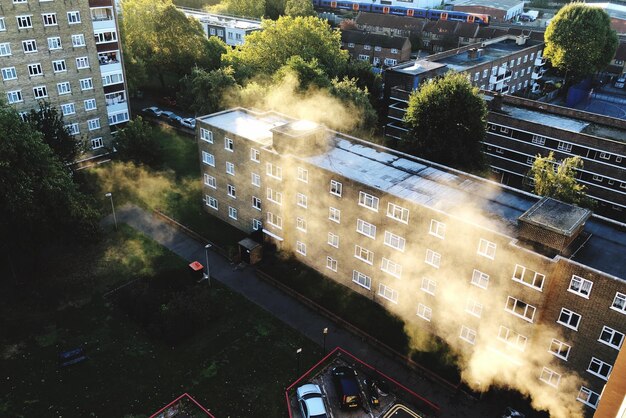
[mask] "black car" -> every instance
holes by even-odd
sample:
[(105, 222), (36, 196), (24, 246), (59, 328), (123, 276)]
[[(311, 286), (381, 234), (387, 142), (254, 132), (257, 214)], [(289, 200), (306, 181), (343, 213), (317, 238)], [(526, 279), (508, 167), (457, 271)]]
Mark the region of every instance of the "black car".
[(340, 406), (343, 409), (353, 409), (361, 406), (361, 401), (360, 388), (356, 371), (350, 367), (346, 366), (340, 366), (333, 368), (331, 373), (336, 392), (339, 400)]

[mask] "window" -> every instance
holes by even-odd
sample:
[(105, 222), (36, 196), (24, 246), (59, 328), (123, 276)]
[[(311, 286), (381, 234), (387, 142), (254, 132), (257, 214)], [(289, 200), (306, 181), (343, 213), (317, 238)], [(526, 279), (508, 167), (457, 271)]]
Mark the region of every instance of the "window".
[(482, 304), (474, 300), (470, 299), (468, 299), (466, 303), (465, 310), (468, 313), (479, 318), (481, 317), (483, 306)]
[(483, 289), (487, 289), (489, 281), (489, 275), (480, 271), (476, 269), (474, 269), (471, 281), (472, 284), (479, 287)]
[(500, 127), (500, 132), (503, 133), (509, 133), (509, 129), (503, 126)]
[(389, 58), (385, 58), (384, 60), (384, 64), (388, 66), (395, 66), (397, 64), (397, 60), (395, 59)]
[(0, 17), (0, 31), (6, 31), (5, 17)]
[(355, 245), (355, 252), (354, 257), (363, 261), (371, 265), (373, 262), (374, 253), (358, 245)]
[(572, 275), (572, 278), (569, 286), (568, 291), (588, 299), (592, 288), (593, 284), (592, 282), (576, 275)]
[(551, 343), (548, 351), (555, 356), (564, 360), (567, 360), (571, 347), (571, 346), (557, 339), (553, 339)]
[(613, 367), (607, 363), (606, 363), (599, 359), (592, 357), (589, 365), (587, 371), (592, 374), (601, 378), (607, 381)]
[(583, 386), (581, 386), (579, 393), (576, 399), (584, 404), (596, 409), (598, 402), (600, 398), (600, 395)]
[(341, 197), (342, 193), (342, 184), (334, 180), (331, 180), (330, 183), (330, 193), (337, 196)]
[(340, 223), (340, 210), (336, 208), (330, 207), (329, 210), (329, 219), (334, 222), (339, 223)]
[(301, 231), (306, 233), (307, 229), (307, 224), (306, 220), (300, 217), (297, 217), (296, 220), (296, 228)]
[(262, 227), (262, 221), (258, 219), (253, 219), (252, 222), (252, 229), (256, 231), (261, 229)]
[(224, 35), (224, 31), (222, 29), (218, 29), (217, 32), (217, 33), (219, 37), (223, 37)]
[(402, 273), (402, 267), (401, 265), (390, 260), (386, 258), (382, 258), (381, 266), (381, 270), (397, 278), (400, 278)]
[(52, 65), (54, 73), (64, 72), (67, 71), (66, 63), (65, 60), (55, 60), (57, 61), (52, 61)]
[[(520, 77), (523, 77), (524, 76), (526, 71), (524, 70), (526, 69), (521, 69), (520, 73)], [(518, 84), (518, 89), (520, 85), (521, 84)]]
[(369, 45), (364, 45), (364, 50), (371, 50), (371, 46)]
[(574, 312), (565, 308), (562, 308), (557, 322), (565, 326), (574, 330), (577, 330), (581, 320), (581, 316)]
[(326, 267), (331, 270), (335, 272), (337, 271), (337, 260), (327, 256), (327, 260)]
[(267, 162), (266, 167), (266, 174), (271, 177), (275, 178), (279, 180), (282, 180), (282, 168), (278, 166), (274, 166), (273, 164)]
[(0, 43), (0, 56), (7, 56), (11, 55), (11, 52), (10, 43)]
[(48, 38), (47, 39), (48, 45), (48, 49), (51, 50), (55, 50), (62, 49), (61, 38), (59, 37), (50, 37)]
[(235, 186), (228, 184), (227, 187), (227, 192), (228, 196), (232, 198), (236, 198), (236, 190)]
[(111, 114), (108, 115), (108, 123), (109, 125), (113, 125), (129, 121), (129, 115), (128, 111), (122, 111)]
[(436, 285), (436, 281), (432, 279), (425, 277), (423, 279), (422, 277), (421, 287), (420, 287), (423, 291), (432, 295), (435, 295)]
[(229, 206), (229, 217), (232, 219), (237, 220), (237, 209), (231, 206)]
[(71, 135), (77, 135), (81, 132), (80, 131), (78, 123), (73, 123), (65, 126), (68, 130)]
[(489, 69), (485, 69), (484, 68), (482, 77), (485, 78), (487, 77), (489, 73)]
[(250, 159), (255, 162), (260, 162), (260, 153), (257, 149), (253, 148), (251, 148), (250, 153)]
[(67, 12), (68, 23), (71, 25), (72, 24), (76, 24), (81, 23), (80, 14), (80, 12), (78, 11), (69, 11), (71, 12)]
[[(105, 74), (105, 75), (101, 77), (103, 86), (106, 86), (116, 84), (123, 83), (123, 75), (120, 71), (115, 73)], [(87, 67), (89, 66), (87, 62)]]
[(593, 180), (598, 182), (602, 182), (603, 181), (603, 177), (602, 176), (594, 175), (593, 176)]
[(24, 15), (20, 16), (16, 16), (18, 29), (19, 28), (20, 29), (32, 28), (32, 15)]
[(279, 229), (282, 229), (282, 218), (270, 212), (267, 212), (267, 223)]
[(610, 154), (603, 152), (602, 151), (599, 155), (599, 158), (607, 160), (610, 160)]
[(98, 149), (104, 147), (102, 137), (97, 137), (99, 138), (92, 138), (91, 141), (91, 146), (93, 150)]
[(75, 108), (75, 104), (73, 103), (67, 103), (61, 105), (62, 114), (65, 116), (74, 114), (76, 113)]
[(496, 244), (491, 242), (484, 239), (480, 239), (479, 245), (478, 248), (478, 254), (493, 260), (495, 258), (496, 248)]
[(441, 255), (440, 254), (429, 249), (427, 249), (426, 254), (425, 262), (430, 265), (436, 268), (439, 268), (441, 259)]
[(339, 236), (331, 232), (329, 232), (328, 235), (327, 243), (332, 246), (336, 248), (338, 248), (339, 244)]
[(404, 251), (405, 247), (405, 239), (388, 231), (385, 231), (384, 242), (384, 244), (400, 251)]
[(546, 367), (544, 367), (540, 376), (539, 379), (540, 380), (547, 384), (556, 388), (558, 387), (560, 381), (561, 375)]
[(306, 244), (302, 242), (298, 241), (297, 240), (296, 247), (296, 251), (300, 254), (306, 256)]
[(11, 91), (7, 92), (7, 102), (10, 104), (21, 102), (23, 101), (21, 90), (14, 90), (16, 91)]
[(375, 239), (376, 235), (376, 226), (360, 219), (357, 219), (357, 226), (356, 231), (370, 238)]
[(204, 141), (209, 143), (213, 143), (213, 135), (212, 131), (210, 131), (204, 128), (200, 128), (200, 138)]
[(99, 44), (113, 42), (117, 41), (117, 33), (114, 31), (109, 30), (107, 31), (94, 33), (94, 39), (96, 44)]
[(260, 175), (259, 175), (255, 173), (251, 173), (251, 182), (253, 186), (260, 187), (261, 185), (261, 180)]
[(204, 173), (204, 184), (209, 187), (216, 189), (217, 188), (216, 183), (216, 178), (206, 173)]
[(48, 97), (47, 88), (46, 86), (38, 86), (33, 88), (33, 93), (35, 98), (40, 99), (38, 98), (43, 98)]
[(283, 204), (282, 203), (282, 193), (280, 192), (275, 191), (271, 188), (267, 188), (266, 191), (266, 196), (268, 200), (279, 205)]
[(37, 63), (38, 64), (29, 64), (28, 66), (28, 70), (30, 77), (43, 75), (42, 67), (41, 64)]
[(298, 167), (297, 170), (297, 176), (298, 180), (304, 182), (304, 183), (308, 183), (308, 170), (305, 169), (301, 167)]
[(22, 41), (22, 44), (24, 53), (32, 53), (37, 52), (37, 48), (36, 41), (34, 40), (24, 40), (26, 41)]
[(476, 81), (475, 82), (479, 80), (480, 76), (480, 73), (478, 72), (477, 71), (474, 75), (474, 80), (472, 81)]
[(73, 34), (71, 38), (72, 40), (72, 46), (75, 47), (81, 47), (86, 45), (84, 35), (82, 34)]
[(89, 99), (84, 101), (84, 107), (85, 111), (95, 110), (97, 108), (96, 101), (95, 99)]
[(476, 336), (476, 331), (471, 329), (464, 325), (461, 328), (460, 338), (465, 341), (471, 344), (475, 344)]
[(59, 95), (62, 95), (71, 93), (71, 87), (69, 82), (64, 82), (60, 83), (57, 83), (57, 90)]
[(225, 150), (233, 152), (234, 150), (234, 141), (230, 138), (225, 138)]
[(445, 235), (446, 226), (444, 223), (437, 221), (433, 219), (430, 224), (429, 234), (433, 235), (439, 238), (444, 239)]
[(378, 295), (394, 303), (398, 303), (398, 300), (399, 292), (383, 284), (379, 284), (379, 288)]
[(90, 90), (93, 89), (93, 83), (92, 78), (87, 78), (83, 79), (80, 79), (80, 86), (82, 91)]
[(56, 13), (43, 13), (42, 15), (43, 25), (46, 26), (55, 26), (58, 24), (57, 19)]
[(571, 152), (572, 148), (572, 144), (567, 143), (563, 142), (559, 142), (557, 148), (558, 150), (566, 152)]
[(545, 145), (546, 139), (545, 137), (538, 135), (533, 135), (531, 140), (533, 144), (540, 145)]
[(432, 309), (429, 307), (421, 303), (418, 304), (417, 312), (417, 316), (418, 316), (423, 319), (430, 322), (432, 318)]
[(387, 214), (388, 217), (392, 218), (404, 223), (408, 223), (409, 217), (409, 210), (400, 206), (396, 205), (392, 203), (388, 203), (388, 207)]
[(514, 273), (512, 280), (519, 282), (530, 287), (534, 288), (538, 290), (542, 290), (543, 285), (545, 277), (544, 275), (533, 271), (525, 267), (520, 265), (516, 265)]
[(88, 128), (90, 131), (99, 129), (101, 127), (99, 118), (94, 118), (96, 119), (91, 119), (87, 121), (88, 127)]
[(17, 79), (17, 75), (16, 72), (15, 67), (6, 67), (1, 70), (3, 80), (5, 81)]
[(235, 175), (235, 168), (234, 164), (230, 162), (226, 162), (226, 173), (230, 175)]
[(623, 294), (619, 292), (616, 292), (616, 295), (613, 302), (610, 308), (626, 314), (626, 294)]
[(215, 159), (213, 155), (205, 151), (202, 151), (202, 160), (204, 164), (215, 167)]
[(514, 348), (520, 351), (524, 351), (526, 345), (527, 339), (526, 337), (504, 326), (500, 326), (497, 338), (502, 341), (509, 346)]
[(352, 281), (365, 288), (369, 290), (371, 287), (371, 278), (368, 276), (362, 273), (355, 270), (353, 270), (353, 276)]
[(307, 196), (303, 194), (299, 193), (297, 193), (297, 205), (304, 208), (307, 208)]
[(396, 54), (398, 53), (398, 49), (392, 48), (391, 47), (391, 52), (392, 54)]
[[(89, 68), (89, 61), (88, 57), (78, 57), (80, 58), (76, 58), (76, 63), (77, 69), (84, 69)], [(103, 77), (103, 81), (104, 83), (104, 78), (106, 77)]]
[(374, 211), (378, 211), (379, 200), (378, 198), (361, 191), (359, 194), (359, 205), (365, 207)]
[(515, 298), (508, 296), (507, 302), (504, 310), (529, 322), (533, 322), (533, 320), (536, 309), (535, 307)]
[(609, 346), (618, 350), (621, 348), (624, 338), (624, 334), (613, 329), (607, 326), (604, 326), (599, 337), (598, 341)]

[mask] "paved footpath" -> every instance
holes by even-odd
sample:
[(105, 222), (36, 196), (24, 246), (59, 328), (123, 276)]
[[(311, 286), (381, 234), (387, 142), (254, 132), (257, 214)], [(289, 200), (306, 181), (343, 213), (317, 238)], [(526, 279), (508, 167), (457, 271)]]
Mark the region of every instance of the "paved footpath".
[[(441, 407), (441, 417), (462, 418), (484, 418), (501, 416), (502, 408), (470, 400), (462, 394), (456, 394), (420, 376), (409, 369), (399, 361), (391, 358), (365, 343), (358, 337), (343, 329), (338, 327), (330, 320), (298, 302), (290, 296), (258, 278), (253, 268), (247, 267), (242, 270), (236, 270), (230, 261), (214, 252), (210, 252), (210, 271), (212, 280), (216, 280), (245, 297), (322, 346), (322, 329), (328, 326), (329, 330), (326, 342), (328, 348), (339, 346)], [(204, 243), (200, 243), (178, 229), (138, 207), (132, 206), (123, 206), (116, 211), (118, 222), (125, 223), (152, 238), (184, 259), (190, 261), (197, 260), (204, 263), (205, 258)]]

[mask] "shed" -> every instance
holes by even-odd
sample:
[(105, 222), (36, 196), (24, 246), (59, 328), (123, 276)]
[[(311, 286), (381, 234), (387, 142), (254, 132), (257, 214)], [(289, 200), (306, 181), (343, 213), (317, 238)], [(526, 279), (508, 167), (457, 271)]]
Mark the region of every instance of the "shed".
[(262, 245), (250, 238), (246, 238), (238, 242), (240, 260), (251, 265), (255, 264), (262, 260)]

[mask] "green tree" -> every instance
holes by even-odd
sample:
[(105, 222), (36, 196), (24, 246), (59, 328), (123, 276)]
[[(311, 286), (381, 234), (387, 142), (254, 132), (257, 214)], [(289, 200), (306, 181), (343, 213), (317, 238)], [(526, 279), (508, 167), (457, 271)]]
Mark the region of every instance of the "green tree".
[(48, 102), (39, 101), (39, 109), (32, 109), (26, 115), (25, 119), (34, 129), (42, 133), (43, 140), (56, 154), (63, 164), (69, 165), (74, 162), (77, 158), (85, 149), (85, 145), (83, 140), (72, 135), (66, 126), (62, 115), (56, 107), (51, 106)]
[(239, 81), (243, 77), (258, 74), (272, 75), (294, 55), (299, 55), (304, 61), (309, 62), (314, 58), (318, 61), (320, 68), (331, 77), (342, 74), (348, 59), (348, 52), (341, 49), (341, 43), (340, 32), (331, 29), (327, 21), (314, 17), (294, 17), (284, 16), (276, 20), (264, 20), (262, 24), (263, 30), (254, 32), (246, 37), (245, 43), (241, 47), (229, 51), (222, 57), (223, 63), (233, 67)]
[(341, 80), (336, 78), (332, 80), (332, 85), (330, 89), (331, 94), (348, 106), (353, 106), (356, 111), (360, 112), (358, 128), (365, 130), (367, 129), (372, 130), (375, 128), (377, 120), (377, 114), (370, 102), (369, 93), (367, 88), (363, 89), (358, 87), (356, 79), (345, 78)]
[(6, 259), (0, 262), (8, 262), (16, 280), (31, 272), (36, 267), (39, 256), (47, 246), (76, 240), (88, 240), (96, 236), (98, 229), (99, 214), (94, 208), (92, 200), (79, 192), (69, 173), (50, 147), (42, 140), (42, 134), (34, 129), (29, 123), (23, 122), (15, 111), (6, 105), (0, 103), (0, 130), (3, 134), (0, 143), (0, 230), (0, 251)]
[(487, 110), (484, 100), (480, 97), (478, 88), (472, 86), (464, 74), (448, 72), (442, 78), (429, 80), (410, 95), (405, 121), (411, 133), (401, 145), (406, 151), (423, 158), (464, 170), (480, 170), (485, 168), (486, 162), (480, 143), (485, 139)]
[(317, 16), (315, 11), (311, 0), (286, 0), (285, 7), (285, 14), (292, 17), (301, 16)]
[(194, 68), (191, 74), (185, 77), (182, 83), (182, 90), (180, 95), (189, 98), (189, 108), (197, 114), (209, 114), (223, 109), (223, 95), (231, 89), (239, 87), (233, 75), (233, 70), (229, 67), (209, 71), (199, 68)]
[(576, 171), (583, 168), (583, 161), (579, 156), (566, 158), (560, 162), (556, 160), (552, 151), (547, 157), (537, 156), (530, 171), (529, 176), (533, 178), (534, 182), (534, 193), (543, 196), (551, 197), (564, 202), (587, 207), (592, 207), (592, 202), (585, 193), (586, 187), (576, 181)]
[(285, 14), (285, 6), (286, 0), (266, 0), (265, 5), (265, 16), (270, 19), (274, 20), (278, 19), (281, 15)]
[(320, 66), (316, 58), (314, 58), (308, 62), (303, 59), (298, 54), (289, 58), (286, 64), (275, 73), (274, 78), (277, 81), (284, 79), (289, 74), (295, 75), (299, 82), (299, 88), (301, 91), (305, 91), (311, 87), (324, 88), (328, 88), (332, 85), (328, 76)]
[(239, 16), (256, 18), (260, 18), (264, 16), (266, 9), (266, 0), (226, 0), (225, 3), (227, 12)]
[(119, 130), (114, 138), (114, 146), (117, 152), (118, 158), (128, 161), (132, 161), (139, 164), (142, 163), (155, 168), (162, 162), (162, 151), (153, 129), (149, 124), (145, 123), (140, 116), (129, 122), (123, 129)]
[(610, 19), (607, 13), (600, 8), (587, 5), (583, 3), (570, 3), (559, 10), (546, 30), (544, 37), (545, 43), (544, 56), (550, 59), (552, 65), (560, 70), (565, 71), (575, 79), (579, 79), (603, 69), (608, 65), (614, 56), (618, 43), (616, 32), (610, 26)]

